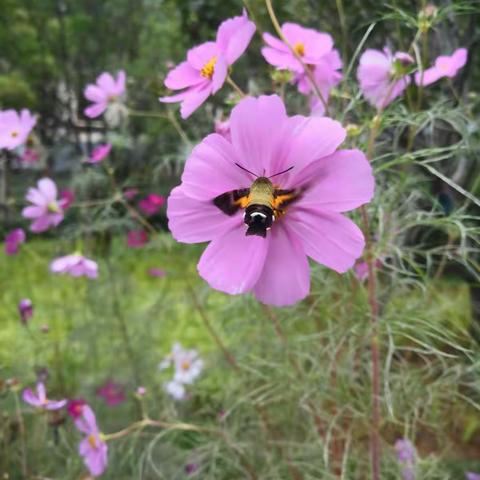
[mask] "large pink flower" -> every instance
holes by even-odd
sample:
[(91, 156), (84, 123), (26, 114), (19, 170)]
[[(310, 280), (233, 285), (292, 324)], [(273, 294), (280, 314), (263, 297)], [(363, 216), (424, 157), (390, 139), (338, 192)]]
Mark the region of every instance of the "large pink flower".
[(22, 212), (22, 216), (34, 220), (30, 227), (31, 231), (37, 233), (43, 232), (58, 225), (63, 220), (64, 216), (62, 205), (57, 198), (57, 188), (55, 183), (49, 178), (42, 178), (37, 183), (37, 188), (29, 188), (26, 199), (34, 205), (25, 207)]
[(435, 65), (425, 70), (422, 76), (421, 72), (416, 72), (415, 79), (416, 84), (426, 86), (431, 84), (444, 77), (452, 78), (456, 76), (458, 70), (464, 67), (467, 61), (467, 49), (463, 48), (459, 48), (450, 56), (439, 56), (435, 61)]
[[(281, 28), (283, 35), (299, 56), (306, 65), (317, 65), (322, 63), (323, 57), (332, 51), (333, 43), (333, 39), (329, 34), (320, 32), (292, 23), (284, 23)], [(268, 33), (263, 33), (263, 39), (269, 46), (262, 48), (262, 54), (267, 62), (280, 69), (287, 69), (302, 74), (304, 70), (302, 65), (291, 51), (288, 45), (282, 41)]]
[[(364, 154), (358, 150), (337, 150), (347, 134), (338, 122), (322, 117), (287, 116), (283, 102), (277, 95), (243, 99), (233, 110), (231, 116), (231, 142), (217, 134), (208, 135), (193, 151), (186, 163), (181, 185), (173, 190), (168, 200), (169, 227), (175, 239), (187, 243), (211, 242), (198, 263), (199, 274), (214, 288), (232, 294), (252, 292), (261, 302), (280, 306), (292, 304), (304, 298), (309, 292), (309, 267), (307, 256), (341, 273), (351, 268), (364, 249), (364, 235), (353, 222), (341, 214), (368, 202), (373, 197), (374, 183), (371, 168)], [(275, 175), (272, 181), (276, 190), (274, 196), (259, 194), (266, 207), (257, 208), (247, 193), (255, 178), (254, 174), (264, 178)], [(249, 222), (248, 236), (244, 222)]]
[(76, 417), (74, 421), (76, 428), (82, 433), (86, 435), (79, 445), (79, 453), (83, 458), (86, 466), (92, 476), (96, 477), (102, 475), (107, 466), (108, 460), (108, 447), (97, 425), (95, 415), (93, 411), (89, 405), (83, 405), (81, 409), (81, 415)]
[(387, 47), (383, 52), (378, 50), (369, 49), (362, 54), (357, 74), (357, 78), (360, 84), (360, 88), (365, 98), (374, 106), (378, 109), (383, 109), (403, 92), (410, 83), (411, 79), (409, 75), (402, 74), (402, 70), (414, 61), (407, 53), (397, 52), (394, 56)]
[(209, 96), (216, 93), (222, 86), (227, 76), (228, 67), (232, 65), (245, 51), (255, 31), (255, 24), (249, 20), (245, 9), (242, 15), (224, 21), (218, 29), (216, 40), (204, 43), (188, 51), (186, 60), (169, 72), (164, 82), (166, 87), (173, 90), (184, 90), (180, 93), (169, 97), (161, 97), (159, 101), (167, 103), (181, 102), (181, 116), (185, 119), (204, 103)]
[(84, 110), (85, 115), (90, 118), (94, 118), (99, 116), (105, 112), (111, 103), (118, 102), (126, 90), (126, 76), (124, 71), (119, 71), (116, 80), (110, 73), (104, 72), (96, 79), (96, 84), (90, 84), (85, 88), (84, 93), (85, 97), (93, 103)]
[(51, 400), (47, 398), (45, 387), (43, 383), (39, 382), (37, 385), (37, 391), (35, 394), (29, 387), (23, 391), (22, 397), (25, 402), (37, 408), (49, 410), (57, 410), (63, 408), (67, 404), (67, 400)]
[(83, 255), (77, 253), (58, 258), (52, 261), (50, 265), (50, 269), (53, 273), (62, 274), (68, 274), (73, 277), (85, 276), (93, 279), (98, 277), (98, 266), (96, 262), (83, 256)]
[(20, 114), (14, 110), (0, 111), (0, 148), (4, 148), (10, 150), (14, 149), (25, 143), (31, 131), (36, 123), (36, 119), (28, 109), (22, 109)]

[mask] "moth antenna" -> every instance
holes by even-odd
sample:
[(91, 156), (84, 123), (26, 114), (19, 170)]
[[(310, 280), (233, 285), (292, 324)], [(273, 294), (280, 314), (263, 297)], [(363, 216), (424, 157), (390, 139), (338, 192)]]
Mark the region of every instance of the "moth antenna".
[(241, 165), (235, 162), (236, 163), (234, 164), (243, 170), (247, 172), (255, 177), (259, 178), (258, 177), (258, 175), (250, 171)]
[(282, 174), (287, 172), (293, 169), (295, 167), (293, 166), (289, 167), (289, 168), (285, 170), (275, 174), (267, 178), (269, 178), (269, 179)]

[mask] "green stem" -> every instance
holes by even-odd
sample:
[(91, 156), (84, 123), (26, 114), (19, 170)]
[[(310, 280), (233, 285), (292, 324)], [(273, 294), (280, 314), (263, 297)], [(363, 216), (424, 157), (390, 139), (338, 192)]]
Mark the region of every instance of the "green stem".
[(229, 74), (227, 77), (227, 82), (242, 98), (246, 96), (246, 94), (234, 81)]

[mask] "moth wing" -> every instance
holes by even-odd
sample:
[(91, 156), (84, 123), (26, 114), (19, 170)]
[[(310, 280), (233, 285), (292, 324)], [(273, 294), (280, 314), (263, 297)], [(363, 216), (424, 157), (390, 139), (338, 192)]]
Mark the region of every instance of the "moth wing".
[(245, 208), (248, 204), (250, 193), (250, 189), (246, 188), (226, 192), (214, 198), (213, 201), (214, 205), (218, 208), (224, 213), (230, 216), (234, 215), (241, 208)]
[(274, 195), (273, 202), (274, 210), (281, 212), (283, 208), (287, 206), (291, 203), (299, 198), (302, 192), (302, 189), (290, 189), (286, 190), (278, 189), (274, 189)]

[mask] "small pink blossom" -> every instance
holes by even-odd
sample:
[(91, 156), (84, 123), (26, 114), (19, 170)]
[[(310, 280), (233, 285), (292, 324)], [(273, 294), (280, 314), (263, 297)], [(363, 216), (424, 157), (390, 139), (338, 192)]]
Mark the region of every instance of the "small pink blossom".
[(467, 61), (468, 51), (464, 48), (459, 48), (450, 56), (439, 56), (435, 61), (434, 65), (423, 72), (417, 72), (415, 75), (415, 84), (426, 86), (431, 84), (444, 77), (452, 78), (456, 76), (459, 70), (464, 67)]
[(66, 405), (67, 401), (66, 399), (55, 401), (57, 400), (51, 400), (47, 398), (44, 384), (41, 382), (37, 383), (36, 393), (33, 392), (32, 389), (28, 388), (23, 391), (22, 397), (25, 402), (35, 407), (47, 410), (57, 410), (62, 408)]
[(36, 119), (29, 110), (24, 109), (19, 113), (13, 110), (0, 111), (0, 149), (4, 148), (8, 150), (12, 150), (24, 144), (36, 123)]
[(104, 399), (107, 405), (114, 406), (124, 402), (125, 400), (125, 390), (124, 386), (115, 382), (111, 379), (107, 379), (101, 386), (96, 389), (96, 394)]
[(144, 214), (149, 216), (154, 215), (159, 212), (159, 211), (165, 202), (165, 198), (162, 196), (153, 193), (148, 195), (144, 198), (139, 201), (138, 206), (139, 208)]
[(149, 240), (148, 233), (144, 230), (133, 230), (128, 232), (127, 233), (127, 246), (131, 248), (141, 248), (147, 244)]
[[(310, 289), (310, 269), (307, 256), (341, 274), (351, 268), (364, 249), (364, 237), (360, 229), (343, 214), (370, 201), (375, 190), (371, 166), (360, 150), (338, 150), (346, 136), (346, 130), (337, 122), (327, 117), (288, 117), (283, 101), (276, 95), (242, 99), (234, 108), (230, 117), (232, 142), (212, 133), (195, 147), (186, 162), (181, 185), (173, 190), (168, 200), (167, 214), (172, 235), (178, 241), (186, 243), (210, 242), (198, 263), (198, 273), (214, 288), (230, 294), (253, 293), (260, 302), (279, 306), (292, 305), (307, 296)], [(259, 182), (290, 193), (288, 204), (270, 209), (247, 204), (245, 208), (228, 200), (247, 194), (253, 182)]]
[(110, 73), (104, 72), (98, 77), (95, 84), (88, 84), (84, 91), (85, 98), (93, 103), (84, 110), (85, 115), (90, 118), (95, 118), (103, 114), (111, 104), (119, 101), (126, 90), (126, 76), (124, 71), (119, 71), (116, 80)]
[(134, 197), (138, 195), (139, 191), (137, 188), (126, 188), (123, 192), (123, 194), (124, 198), (128, 200), (132, 200)]
[(69, 190), (64, 190), (60, 192), (60, 199), (59, 203), (63, 210), (66, 211), (71, 206), (75, 199), (75, 195), (73, 191)]
[[(327, 54), (331, 53), (333, 45), (333, 39), (329, 34), (316, 31), (315, 29), (306, 28), (294, 23), (284, 23), (281, 28), (283, 35), (294, 50), (302, 59), (303, 63), (310, 66), (313, 65), (321, 64)], [(279, 69), (286, 69), (301, 74), (304, 72), (304, 68), (290, 49), (288, 45), (281, 40), (268, 33), (264, 33), (263, 38), (268, 47), (262, 47), (262, 54), (267, 62)]]
[(89, 405), (83, 405), (81, 415), (74, 420), (76, 428), (82, 433), (86, 435), (79, 444), (79, 453), (83, 458), (86, 466), (93, 477), (97, 477), (102, 475), (107, 467), (108, 459), (108, 448), (103, 435), (100, 431), (97, 425), (95, 415), (93, 411)]
[(159, 368), (162, 370), (169, 367), (172, 363), (174, 367), (174, 376), (173, 378), (174, 382), (182, 384), (192, 384), (202, 372), (203, 368), (203, 361), (196, 350), (192, 350), (184, 349), (178, 342), (173, 345), (171, 353), (165, 357), (165, 359), (160, 363)]
[(24, 243), (26, 240), (26, 236), (25, 231), (21, 228), (16, 228), (8, 233), (5, 238), (5, 253), (10, 256), (16, 255), (18, 253), (20, 244)]
[(36, 163), (39, 159), (40, 155), (36, 150), (28, 148), (25, 148), (23, 152), (20, 157), (20, 161), (26, 164), (32, 164)]
[(55, 183), (49, 178), (42, 178), (37, 183), (37, 188), (29, 188), (26, 198), (33, 205), (25, 207), (22, 211), (22, 216), (34, 220), (30, 226), (30, 230), (36, 233), (40, 233), (57, 226), (64, 219), (64, 213), (61, 205), (57, 198), (57, 188)]
[(225, 82), (229, 67), (241, 56), (248, 46), (256, 28), (254, 23), (249, 20), (245, 9), (242, 15), (224, 21), (219, 27), (215, 41), (206, 42), (189, 50), (187, 54), (187, 59), (169, 72), (164, 82), (166, 87), (173, 90), (184, 90), (173, 96), (159, 98), (161, 102), (170, 103), (181, 102), (180, 111), (182, 118), (186, 119), (205, 102), (208, 97), (218, 92)]
[(87, 258), (80, 254), (76, 253), (58, 258), (52, 261), (50, 265), (50, 269), (53, 273), (62, 274), (68, 274), (73, 277), (85, 276), (92, 279), (98, 277), (98, 266), (96, 262)]
[(164, 277), (167, 275), (166, 271), (163, 270), (159, 268), (153, 267), (148, 270), (148, 274), (153, 277)]
[[(357, 278), (360, 282), (364, 281), (368, 278), (369, 274), (368, 263), (364, 260), (359, 260), (361, 261), (356, 262), (354, 266), (354, 271)], [(377, 269), (381, 267), (381, 261), (377, 259), (374, 263), (374, 268)]]
[(105, 144), (101, 144), (95, 147), (91, 153), (89, 158), (87, 161), (87, 163), (95, 164), (100, 162), (106, 158), (109, 154), (111, 150), (112, 146), (109, 142)]
[(24, 298), (26, 299), (21, 299), (18, 305), (18, 309), (20, 317), (21, 323), (26, 326), (28, 322), (33, 315), (33, 305), (31, 300)]
[(383, 52), (378, 50), (369, 49), (362, 54), (357, 72), (357, 78), (360, 84), (360, 88), (367, 101), (378, 109), (383, 109), (396, 98), (401, 95), (411, 81), (410, 75), (405, 74), (405, 68), (414, 62), (411, 56), (404, 52), (397, 52), (394, 56), (388, 48), (384, 48)]
[(67, 407), (67, 411), (70, 416), (74, 419), (76, 419), (81, 417), (83, 413), (83, 409), (87, 404), (85, 400), (81, 398), (77, 399), (72, 399), (68, 401)]
[(136, 389), (135, 394), (139, 397), (144, 397), (147, 393), (147, 389), (145, 387), (141, 386), (140, 386)]

